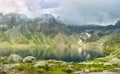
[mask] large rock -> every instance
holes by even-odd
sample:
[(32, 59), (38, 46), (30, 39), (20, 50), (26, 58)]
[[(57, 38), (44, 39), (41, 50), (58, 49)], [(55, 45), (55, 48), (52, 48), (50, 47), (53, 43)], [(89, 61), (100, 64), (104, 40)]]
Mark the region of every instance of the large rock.
[(7, 58), (8, 62), (13, 63), (18, 63), (22, 62), (23, 59), (21, 59), (23, 58), (16, 54), (12, 54)]
[(28, 56), (23, 59), (23, 63), (32, 63), (36, 61), (36, 58), (32, 56)]
[(63, 62), (59, 65), (62, 66), (67, 66), (68, 64), (69, 63)]

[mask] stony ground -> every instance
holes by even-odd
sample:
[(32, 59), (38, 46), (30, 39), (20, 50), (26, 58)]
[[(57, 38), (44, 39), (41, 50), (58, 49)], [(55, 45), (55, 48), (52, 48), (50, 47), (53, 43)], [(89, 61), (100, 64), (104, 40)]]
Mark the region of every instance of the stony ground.
[(32, 56), (28, 56), (24, 58), (24, 59), (19, 56), (20, 55), (13, 54), (8, 57), (1, 57), (0, 60), (0, 74), (120, 74), (120, 61), (117, 59), (112, 60), (116, 62), (110, 62), (109, 63), (108, 58), (100, 58), (93, 60), (95, 61), (80, 62), (74, 63), (76, 62), (69, 62), (54, 60), (50, 59), (52, 60), (36, 60), (36, 58)]

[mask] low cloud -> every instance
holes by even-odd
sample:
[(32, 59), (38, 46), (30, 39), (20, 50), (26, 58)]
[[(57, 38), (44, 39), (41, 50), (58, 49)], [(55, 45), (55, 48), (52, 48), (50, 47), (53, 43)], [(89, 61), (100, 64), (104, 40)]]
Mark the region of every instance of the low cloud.
[(18, 0), (20, 1), (16, 0), (0, 0), (0, 12), (6, 13), (13, 12), (22, 13), (27, 15), (31, 17), (36, 17), (40, 15), (40, 14), (49, 13), (50, 13), (54, 15), (61, 16), (59, 17), (65, 20), (67, 20), (67, 22), (69, 22), (74, 23), (79, 25), (84, 24), (94, 24), (107, 25), (112, 24), (117, 21), (120, 17), (120, 7), (119, 9), (120, 5), (120, 0)]
[(120, 7), (119, 9), (120, 5), (120, 0), (66, 0), (63, 2), (59, 1), (61, 2), (61, 9), (57, 10), (56, 12), (55, 10), (55, 13), (68, 20), (79, 25), (82, 24), (97, 24), (106, 25), (111, 24), (115, 22), (120, 18)]

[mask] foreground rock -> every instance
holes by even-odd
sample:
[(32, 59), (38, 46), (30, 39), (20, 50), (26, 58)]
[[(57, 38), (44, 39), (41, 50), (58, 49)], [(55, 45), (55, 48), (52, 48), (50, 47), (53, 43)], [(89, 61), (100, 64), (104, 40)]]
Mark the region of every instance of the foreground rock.
[(35, 67), (46, 67), (48, 64), (44, 61), (40, 61), (42, 62), (36, 62), (34, 66)]
[(23, 63), (32, 63), (36, 61), (36, 58), (32, 56), (28, 56), (23, 59)]
[(7, 58), (8, 62), (13, 63), (18, 63), (22, 62), (23, 59), (21, 59), (23, 58), (16, 54), (12, 54)]

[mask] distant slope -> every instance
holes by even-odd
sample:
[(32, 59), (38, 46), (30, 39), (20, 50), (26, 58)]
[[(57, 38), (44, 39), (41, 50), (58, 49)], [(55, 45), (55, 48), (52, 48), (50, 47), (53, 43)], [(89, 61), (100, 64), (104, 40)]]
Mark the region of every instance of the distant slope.
[[(87, 47), (99, 48), (103, 49), (101, 47), (106, 40), (114, 34), (119, 33), (120, 25), (120, 21), (119, 21), (114, 25), (103, 26), (97, 25), (83, 25), (77, 26), (73, 24), (72, 25), (68, 24), (64, 24), (66, 23), (62, 21), (50, 14), (44, 14), (39, 17), (35, 18), (29, 18), (25, 15), (24, 14), (12, 13), (8, 13), (10, 14), (2, 15), (1, 13), (0, 20), (0, 42), (7, 42), (10, 44), (28, 44), (35, 45), (33, 44), (42, 45), (46, 45), (46, 47), (57, 47), (55, 46), (62, 48), (69, 48), (71, 49), (75, 47), (78, 40), (80, 39), (84, 42), (82, 43), (87, 43)], [(91, 35), (89, 36), (91, 37), (87, 37), (86, 33), (87, 34)], [(57, 45), (58, 43), (59, 45), (59, 46)], [(109, 37), (106, 37), (107, 36)], [(62, 41), (59, 41), (60, 40)]]

